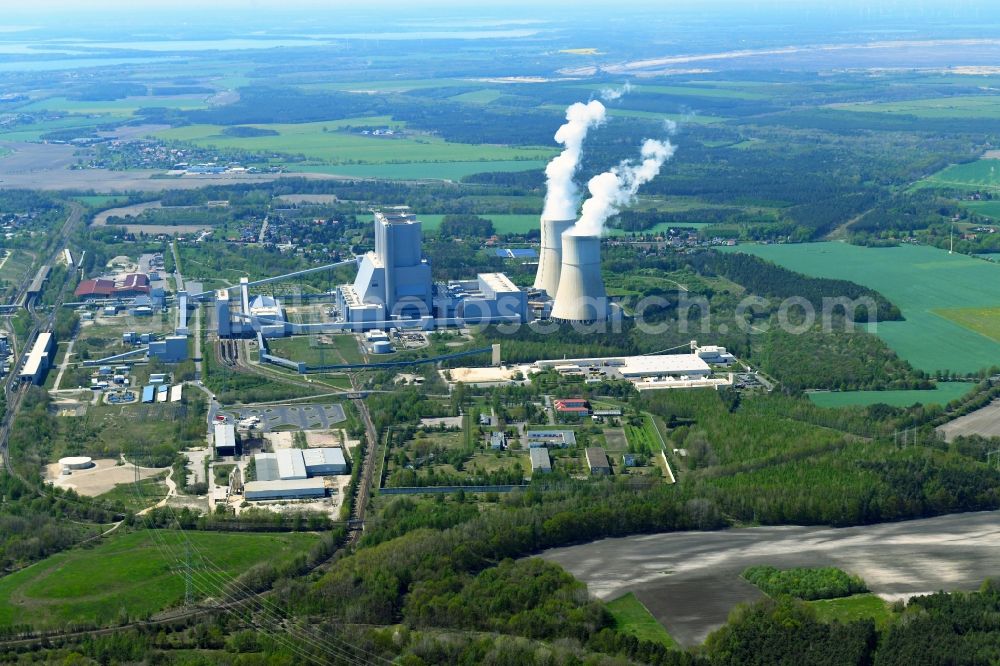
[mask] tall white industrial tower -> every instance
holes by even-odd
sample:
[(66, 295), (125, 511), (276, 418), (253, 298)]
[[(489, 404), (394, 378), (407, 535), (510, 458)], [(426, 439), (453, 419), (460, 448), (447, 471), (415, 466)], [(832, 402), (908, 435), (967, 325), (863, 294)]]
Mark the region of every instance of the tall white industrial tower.
[(552, 220), (542, 218), (541, 223), (541, 247), (538, 267), (534, 284), (535, 289), (544, 290), (550, 298), (554, 298), (559, 285), (562, 260), (562, 234), (574, 225), (575, 220)]
[(588, 322), (608, 319), (609, 313), (607, 296), (601, 273), (600, 237), (591, 235), (576, 235), (571, 232), (566, 232), (561, 235), (562, 261), (558, 285), (552, 310), (551, 317), (558, 320)]
[(384, 312), (380, 317), (426, 315), (431, 312), (433, 290), (430, 266), (422, 256), (422, 224), (407, 207), (396, 207), (374, 212), (375, 250), (363, 256), (352, 290), (363, 304), (384, 306)]

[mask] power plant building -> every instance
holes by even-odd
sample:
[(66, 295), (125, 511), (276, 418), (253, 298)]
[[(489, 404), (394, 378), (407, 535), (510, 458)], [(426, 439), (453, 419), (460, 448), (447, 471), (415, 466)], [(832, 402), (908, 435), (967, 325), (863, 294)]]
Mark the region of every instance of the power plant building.
[(228, 290), (222, 289), (216, 292), (216, 305), (215, 310), (216, 314), (218, 337), (228, 337), (232, 335), (231, 315), (229, 303), (229, 295)]
[(406, 325), (427, 329), (441, 326), (496, 322), (522, 322), (526, 319), (527, 302), (525, 293), (502, 273), (480, 273), (476, 279), (436, 284), (432, 282), (431, 267), (422, 255), (422, 224), (405, 206), (374, 212), (375, 250), (358, 258), (358, 273), (353, 284), (341, 286), (338, 291), (338, 304), (347, 327), (356, 330), (378, 329)]
[(258, 331), (266, 338), (283, 337), (286, 333), (286, 324), (283, 310), (279, 301), (271, 296), (263, 295), (258, 295), (251, 301), (249, 309), (250, 319), (253, 330)]
[[(448, 293), (453, 302), (445, 306), (454, 311), (454, 316), (469, 324), (502, 321), (523, 322), (526, 316), (527, 306), (526, 294), (505, 275), (501, 273), (486, 273), (478, 275), (476, 280), (452, 282), (447, 285)], [(438, 298), (436, 305), (441, 302)]]
[(188, 340), (186, 336), (177, 335), (167, 336), (161, 340), (157, 340), (149, 342), (149, 354), (150, 358), (156, 358), (166, 363), (178, 363), (187, 360), (188, 356)]
[(430, 266), (422, 255), (422, 223), (405, 207), (395, 207), (374, 213), (375, 249), (360, 257), (358, 274), (353, 284), (341, 287), (339, 300), (342, 311), (349, 322), (362, 324), (403, 318), (412, 319), (429, 316), (431, 312), (433, 289)]

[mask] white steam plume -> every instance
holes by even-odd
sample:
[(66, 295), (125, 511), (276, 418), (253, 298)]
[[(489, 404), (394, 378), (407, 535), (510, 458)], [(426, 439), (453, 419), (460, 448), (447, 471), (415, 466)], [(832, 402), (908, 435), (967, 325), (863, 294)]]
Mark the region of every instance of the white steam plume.
[(565, 146), (564, 150), (547, 165), (545, 171), (547, 179), (545, 200), (542, 218), (546, 219), (567, 220), (575, 218), (579, 204), (579, 189), (573, 180), (576, 171), (579, 165), (583, 142), (589, 130), (603, 123), (606, 118), (606, 110), (601, 102), (594, 100), (586, 104), (578, 102), (568, 107), (566, 111), (567, 122), (558, 129), (554, 137), (557, 142)]
[(632, 89), (632, 84), (626, 81), (621, 89), (607, 88), (600, 90), (599, 94), (602, 99), (606, 101), (616, 101), (625, 95), (630, 93)]
[(605, 221), (620, 210), (624, 206), (632, 202), (639, 188), (657, 175), (665, 162), (673, 155), (675, 148), (670, 142), (647, 139), (643, 144), (641, 151), (641, 161), (637, 164), (627, 160), (607, 172), (595, 176), (587, 183), (591, 197), (584, 202), (580, 219), (569, 231), (576, 235), (602, 235)]

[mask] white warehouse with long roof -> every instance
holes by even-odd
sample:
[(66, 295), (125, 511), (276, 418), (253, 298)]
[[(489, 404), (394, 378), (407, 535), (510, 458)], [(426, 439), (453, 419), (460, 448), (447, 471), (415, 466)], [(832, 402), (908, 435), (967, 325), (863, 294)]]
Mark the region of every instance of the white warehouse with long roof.
[(281, 449), (274, 453), (261, 453), (254, 456), (256, 480), (245, 484), (244, 497), (248, 500), (307, 498), (325, 496), (325, 483), (321, 477), (331, 475), (348, 474), (349, 468), (343, 450), (335, 447), (308, 449)]
[(554, 369), (558, 371), (578, 370), (583, 371), (594, 369), (604, 374), (630, 379), (653, 377), (707, 377), (711, 372), (711, 368), (702, 358), (695, 354), (667, 354), (663, 355), (630, 356), (591, 358), (540, 360), (534, 364), (539, 369)]

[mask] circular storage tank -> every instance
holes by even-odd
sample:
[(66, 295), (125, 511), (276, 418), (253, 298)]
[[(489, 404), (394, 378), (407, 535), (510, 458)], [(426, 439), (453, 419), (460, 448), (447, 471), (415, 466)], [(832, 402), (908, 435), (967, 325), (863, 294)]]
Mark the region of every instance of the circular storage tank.
[(390, 342), (386, 341), (379, 341), (372, 344), (372, 353), (377, 354), (385, 354), (392, 353), (393, 349)]
[(90, 457), (80, 456), (75, 457), (66, 457), (59, 460), (59, 465), (65, 470), (78, 470), (91, 468), (95, 465)]

